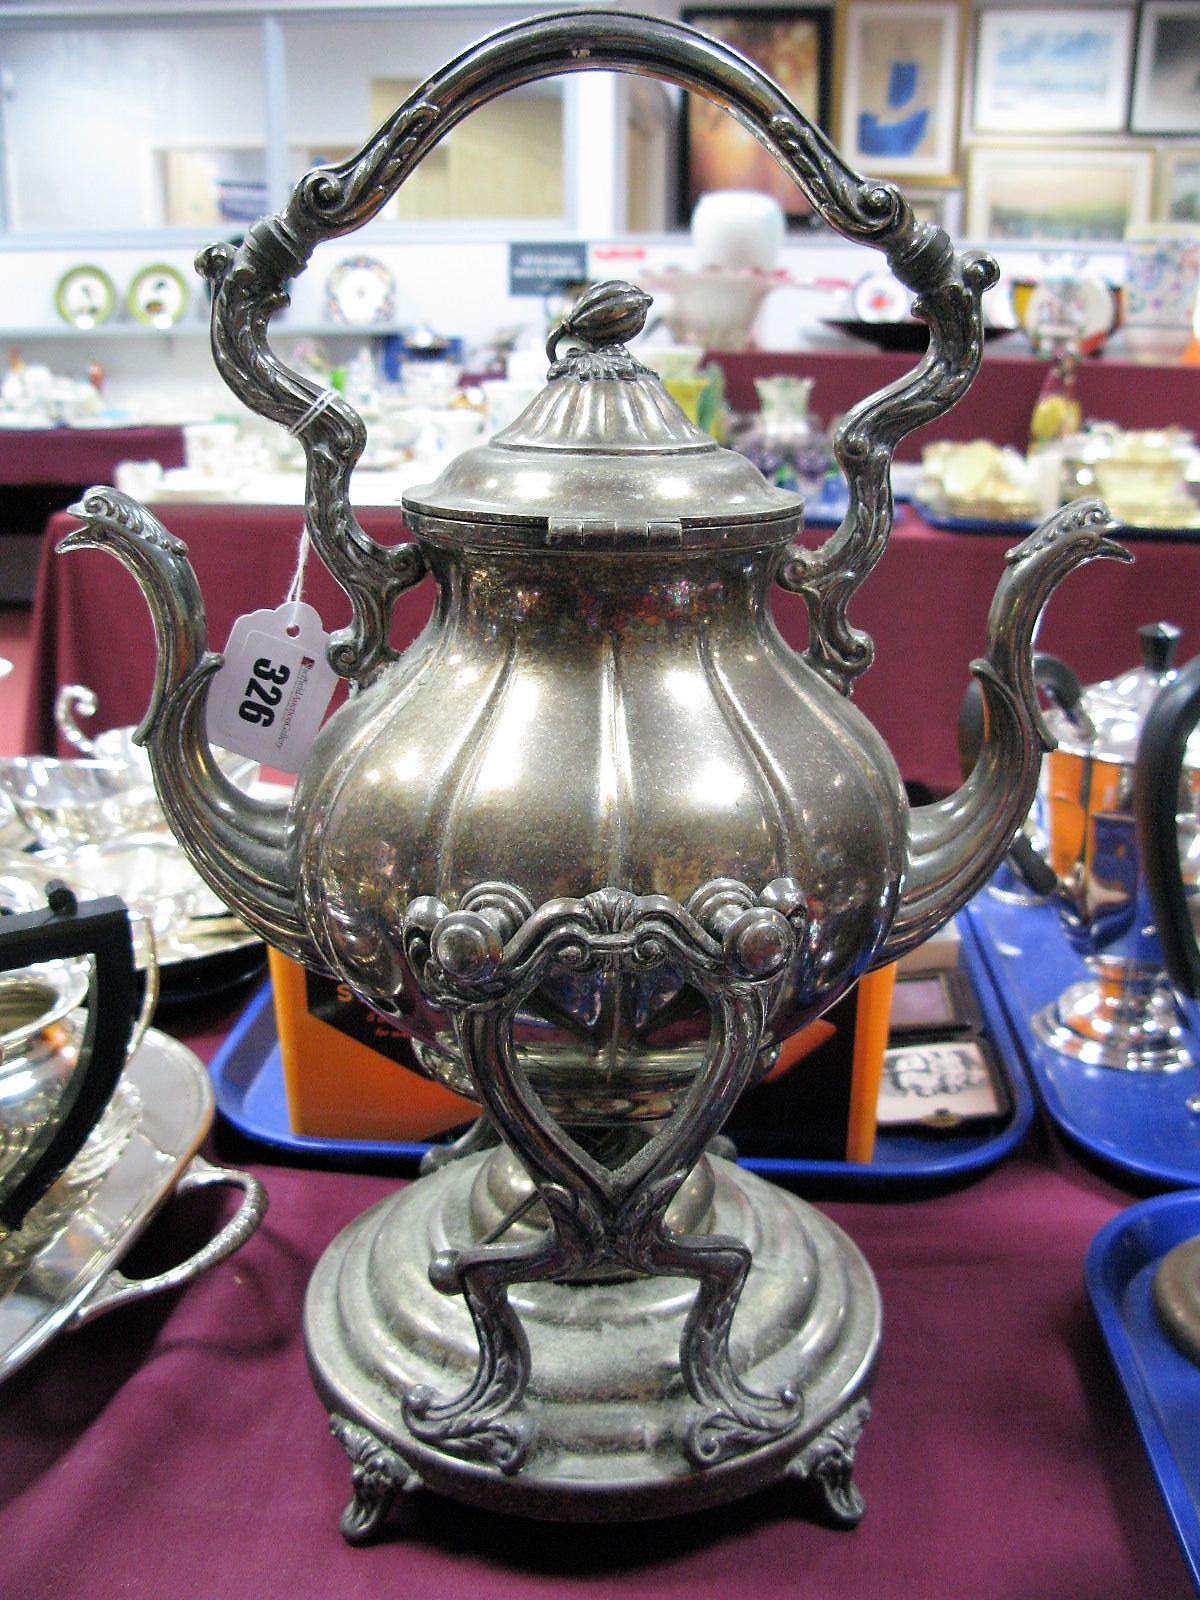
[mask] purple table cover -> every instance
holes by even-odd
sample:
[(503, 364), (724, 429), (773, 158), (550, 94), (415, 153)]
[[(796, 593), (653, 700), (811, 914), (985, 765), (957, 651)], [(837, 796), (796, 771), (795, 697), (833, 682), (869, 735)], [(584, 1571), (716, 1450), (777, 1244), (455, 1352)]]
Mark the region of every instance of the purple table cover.
[[(654, 1597), (658, 1600), (699, 1600), (741, 1594), (803, 1600), (839, 1595), (862, 1600), (1179, 1600), (1191, 1590), (1148, 1465), (1086, 1297), (1081, 1269), (1088, 1241), (1132, 1197), (1092, 1174), (1039, 1131), (1017, 1158), (962, 1191), (900, 1202), (841, 1201), (823, 1206), (868, 1255), (885, 1302), (883, 1355), (855, 1475), (868, 1509), (856, 1532), (835, 1531), (802, 1519), (787, 1485), (690, 1519), (601, 1527), (537, 1524), (490, 1514), (423, 1493), (402, 1502), (383, 1544), (358, 1550), (344, 1545), (336, 1523), (349, 1494), (349, 1471), (308, 1380), (301, 1336), (302, 1299), (312, 1266), (335, 1233), (393, 1188), (393, 1179), (247, 1162), (267, 1183), (271, 1205), (262, 1228), (237, 1256), (175, 1296), (118, 1312), (52, 1344), (0, 1389), (0, 1594), (7, 1600), (329, 1600), (329, 1596), (403, 1596), (408, 1600)], [(215, 1156), (246, 1161), (217, 1131)], [(192, 1042), (207, 1057), (218, 1042), (212, 1034)]]

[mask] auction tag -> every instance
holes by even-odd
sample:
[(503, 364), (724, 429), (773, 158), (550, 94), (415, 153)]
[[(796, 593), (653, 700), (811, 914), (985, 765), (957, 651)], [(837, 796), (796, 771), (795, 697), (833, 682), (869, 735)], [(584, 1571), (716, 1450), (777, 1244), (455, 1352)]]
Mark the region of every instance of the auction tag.
[(231, 629), (223, 660), (210, 685), (207, 709), (207, 729), (210, 742), (289, 774), (297, 774), (317, 733), (338, 680), (327, 660), (328, 639), (316, 610), (302, 602), (286, 602), (274, 610), (260, 610), (240, 616)]

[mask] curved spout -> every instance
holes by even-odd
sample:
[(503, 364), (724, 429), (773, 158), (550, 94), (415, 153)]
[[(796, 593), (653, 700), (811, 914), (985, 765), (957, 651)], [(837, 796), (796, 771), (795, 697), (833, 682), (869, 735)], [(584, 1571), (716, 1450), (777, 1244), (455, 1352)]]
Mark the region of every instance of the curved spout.
[(984, 701), (985, 738), (975, 765), (961, 787), (945, 800), (914, 809), (911, 815), (909, 853), (905, 882), (891, 931), (872, 965), (886, 964), (923, 941), (984, 885), (1011, 844), (1035, 796), (1043, 751), (1055, 746), (1038, 706), (1033, 667), (1033, 644), (1041, 612), (1057, 584), (1073, 570), (1097, 556), (1129, 562), (1133, 557), (1109, 536), (1115, 525), (1102, 501), (1082, 500), (1069, 503), (1005, 556), (1007, 565), (989, 613), (987, 657), (971, 664)]
[(92, 547), (112, 554), (135, 578), (151, 610), (158, 657), (150, 705), (133, 738), (147, 749), (160, 802), (184, 851), (213, 891), (271, 944), (299, 961), (322, 967), (322, 957), (299, 919), (288, 803), (252, 799), (227, 779), (214, 757), (205, 726), (208, 685), (223, 657), (207, 650), (207, 631), (202, 596), (184, 544), (135, 501), (111, 488), (92, 488), (71, 511), (84, 524), (58, 543), (59, 553)]

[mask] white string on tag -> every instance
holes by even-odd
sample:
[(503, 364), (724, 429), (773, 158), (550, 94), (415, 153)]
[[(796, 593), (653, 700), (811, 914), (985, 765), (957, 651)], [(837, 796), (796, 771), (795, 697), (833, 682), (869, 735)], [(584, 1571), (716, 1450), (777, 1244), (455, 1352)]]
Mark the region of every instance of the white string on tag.
[(311, 541), (307, 525), (303, 525), (299, 536), (297, 562), (283, 601), (283, 606), (293, 606), (302, 600), (307, 563), (311, 549)]
[(298, 436), (331, 405), (337, 399), (337, 391), (329, 387), (320, 391), (312, 402), (296, 421), (287, 430), (290, 436)]

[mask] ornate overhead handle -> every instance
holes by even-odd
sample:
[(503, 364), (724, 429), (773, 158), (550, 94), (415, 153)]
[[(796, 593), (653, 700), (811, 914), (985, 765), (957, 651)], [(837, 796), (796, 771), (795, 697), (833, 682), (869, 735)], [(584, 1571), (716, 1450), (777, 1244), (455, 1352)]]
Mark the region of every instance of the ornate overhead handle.
[(469, 113), (508, 90), (563, 73), (587, 70), (628, 71), (674, 83), (727, 109), (769, 149), (827, 223), (846, 238), (881, 249), (898, 279), (913, 291), (931, 333), (929, 350), (913, 372), (854, 409), (839, 431), (835, 448), (850, 483), (850, 509), (840, 529), (816, 553), (794, 546), (780, 576), (784, 586), (803, 594), (813, 622), (809, 658), (820, 673), (845, 692), (873, 657), (870, 639), (848, 627), (845, 604), (883, 553), (893, 520), (888, 468), (895, 445), (906, 433), (945, 412), (969, 386), (982, 356), (980, 296), (998, 274), (988, 257), (957, 256), (944, 229), (918, 220), (896, 186), (862, 178), (762, 71), (727, 47), (679, 23), (618, 13), (572, 12), (518, 23), (471, 47), (421, 85), (359, 153), (340, 165), (316, 169), (300, 180), (283, 212), (254, 223), (241, 246), (214, 245), (197, 262), (213, 286), (212, 338), (215, 361), (228, 385), (250, 408), (300, 434), (307, 458), (306, 520), (312, 544), (351, 600), (353, 619), (331, 646), (331, 663), (343, 675), (361, 680), (389, 658), (387, 639), (392, 603), (424, 570), (415, 546), (382, 547), (365, 534), (350, 507), (349, 476), (365, 445), (366, 429), (352, 406), (281, 363), (266, 341), (269, 319), (288, 302), (287, 284), (304, 269), (316, 245), (351, 231), (375, 216), (429, 151)]

